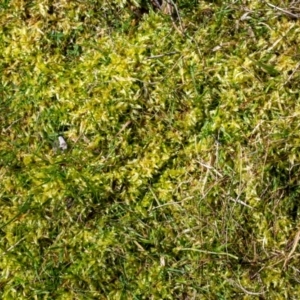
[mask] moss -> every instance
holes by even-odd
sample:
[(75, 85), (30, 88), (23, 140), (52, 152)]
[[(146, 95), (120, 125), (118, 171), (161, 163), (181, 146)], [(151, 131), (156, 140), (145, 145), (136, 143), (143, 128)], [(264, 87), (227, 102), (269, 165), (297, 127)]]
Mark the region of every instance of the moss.
[[(164, 13), (149, 2), (116, 1), (89, 1), (85, 3), (53, 1), (31, 1), (29, 5), (16, 0), (2, 4), (0, 44), (1, 94), (0, 183), (0, 273), (0, 294), (2, 299), (174, 299), (295, 298), (298, 294), (299, 271), (297, 264), (299, 207), (298, 202), (298, 109), (298, 21), (260, 1), (233, 3), (229, 1), (177, 1), (173, 16)], [(67, 147), (59, 149), (59, 136), (65, 140)]]

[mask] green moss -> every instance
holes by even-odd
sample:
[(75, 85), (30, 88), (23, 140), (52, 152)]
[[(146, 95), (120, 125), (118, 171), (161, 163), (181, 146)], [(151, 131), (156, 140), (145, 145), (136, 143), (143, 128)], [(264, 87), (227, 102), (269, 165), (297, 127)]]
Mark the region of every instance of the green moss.
[[(297, 241), (299, 209), (298, 205), (299, 137), (298, 115), (300, 111), (298, 85), (298, 22), (259, 1), (241, 3), (226, 1), (181, 1), (176, 5), (180, 15), (169, 16), (144, 1), (90, 1), (83, 3), (31, 1), (29, 5), (19, 1), (8, 1), (1, 5), (0, 54), (1, 83), (0, 120), (1, 126), (0, 149), (0, 299), (208, 299), (297, 298), (299, 277)], [(59, 148), (59, 135), (64, 138), (68, 146), (66, 150)]]

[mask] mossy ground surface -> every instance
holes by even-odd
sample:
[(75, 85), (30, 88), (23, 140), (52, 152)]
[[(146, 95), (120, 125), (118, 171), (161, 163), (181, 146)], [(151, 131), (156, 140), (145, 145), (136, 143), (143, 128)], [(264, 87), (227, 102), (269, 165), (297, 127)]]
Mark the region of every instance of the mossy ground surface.
[[(300, 289), (299, 249), (298, 244), (299, 231), (300, 107), (299, 95), (300, 63), (300, 20), (261, 1), (178, 1), (173, 19), (144, 1), (33, 1), (7, 0), (0, 3), (0, 131), (0, 299), (299, 299)], [(299, 14), (291, 1), (274, 1), (271, 3), (293, 14)], [(62, 151), (58, 145), (59, 135), (65, 139), (69, 149)]]

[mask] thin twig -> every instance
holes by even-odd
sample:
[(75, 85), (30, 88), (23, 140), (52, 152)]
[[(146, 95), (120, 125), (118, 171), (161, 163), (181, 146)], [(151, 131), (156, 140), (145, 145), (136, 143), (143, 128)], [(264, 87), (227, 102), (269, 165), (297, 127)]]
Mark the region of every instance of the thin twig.
[(4, 132), (8, 131), (11, 127), (22, 119), (23, 118), (20, 118), (16, 120), (11, 123), (7, 128), (3, 129)]
[(213, 167), (207, 164), (200, 162), (202, 161), (196, 160), (200, 165), (206, 168), (214, 171), (218, 176), (222, 177), (224, 176)]
[(300, 67), (300, 63), (298, 63), (292, 73), (285, 82), (284, 85), (286, 85), (291, 79), (299, 68)]
[[(176, 4), (175, 5), (174, 1), (171, 0), (167, 0), (167, 3), (171, 3), (171, 4), (174, 8), (176, 12), (176, 14), (178, 18), (179, 22), (180, 30), (179, 30), (181, 34), (184, 34), (184, 31), (181, 18)], [(176, 24), (175, 23), (173, 19), (173, 25), (177, 28)]]
[(176, 248), (177, 251), (191, 251), (203, 253), (208, 254), (219, 255), (224, 256), (228, 256), (235, 259), (239, 259), (238, 257), (232, 254), (224, 252), (216, 252), (204, 250), (193, 248)]
[(117, 136), (119, 136), (126, 128), (128, 126), (131, 124), (131, 121), (128, 121), (124, 124), (123, 125), (116, 135)]
[[(195, 197), (191, 196), (188, 196), (190, 197), (187, 197), (180, 201), (174, 202), (169, 202), (162, 204), (159, 205), (151, 209), (151, 210), (155, 210), (165, 206), (171, 205), (175, 205), (179, 206), (180, 209), (182, 207), (179, 204), (187, 200), (193, 199)], [(156, 199), (156, 195), (155, 197), (156, 200), (159, 204), (157, 197)], [(150, 190), (151, 192), (153, 191), (151, 190)], [(154, 192), (153, 195), (155, 195)]]
[(241, 204), (251, 209), (252, 209), (254, 208), (244, 202), (238, 199), (235, 199), (231, 197), (229, 199), (234, 202)]
[(179, 53), (178, 51), (172, 51), (174, 52), (170, 52), (162, 54), (151, 56), (146, 58), (149, 59), (155, 59), (166, 56), (173, 55)]
[(270, 3), (266, 2), (267, 5), (278, 10), (279, 11), (280, 11), (285, 14), (291, 17), (296, 19), (300, 18), (300, 15), (299, 14), (295, 14), (291, 12), (281, 8)]
[(6, 250), (5, 252), (0, 255), (3, 256), (7, 254), (9, 252), (24, 240), (25, 240), (25, 237), (22, 238), (17, 242)]
[(160, 9), (161, 9), (161, 5), (160, 4), (157, 0), (153, 0), (154, 4)]

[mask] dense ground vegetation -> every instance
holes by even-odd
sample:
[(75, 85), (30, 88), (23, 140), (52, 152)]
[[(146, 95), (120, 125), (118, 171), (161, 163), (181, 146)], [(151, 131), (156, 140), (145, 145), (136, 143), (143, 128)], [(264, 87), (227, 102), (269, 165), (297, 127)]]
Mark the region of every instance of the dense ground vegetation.
[[(299, 100), (300, 36), (297, 1), (178, 1), (171, 16), (149, 1), (103, 0), (86, 1), (42, 0), (31, 1), (5, 0), (0, 3), (0, 131), (0, 299), (300, 299), (299, 238), (300, 104)], [(58, 136), (65, 138), (67, 150), (59, 149)]]

